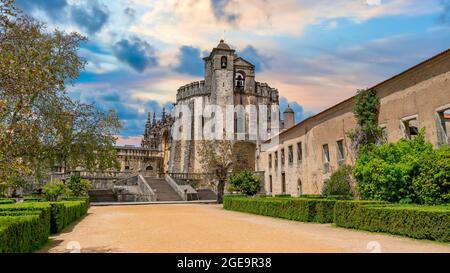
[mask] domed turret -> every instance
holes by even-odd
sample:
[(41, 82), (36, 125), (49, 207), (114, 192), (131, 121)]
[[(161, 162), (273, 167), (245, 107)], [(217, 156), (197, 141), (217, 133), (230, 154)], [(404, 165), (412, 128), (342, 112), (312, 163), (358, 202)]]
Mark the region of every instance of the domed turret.
[(294, 126), (295, 121), (294, 120), (295, 113), (293, 109), (288, 105), (284, 112), (284, 129), (288, 129)]

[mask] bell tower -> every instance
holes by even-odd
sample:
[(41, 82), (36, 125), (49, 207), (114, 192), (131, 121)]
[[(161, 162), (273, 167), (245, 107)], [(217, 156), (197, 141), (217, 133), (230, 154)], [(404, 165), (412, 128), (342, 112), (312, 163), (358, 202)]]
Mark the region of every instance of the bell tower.
[(231, 49), (222, 39), (220, 42), (212, 51), (208, 57), (204, 58), (205, 64), (205, 87), (211, 90), (211, 103), (216, 104), (221, 106), (232, 105), (233, 103), (234, 68), (235, 50)]

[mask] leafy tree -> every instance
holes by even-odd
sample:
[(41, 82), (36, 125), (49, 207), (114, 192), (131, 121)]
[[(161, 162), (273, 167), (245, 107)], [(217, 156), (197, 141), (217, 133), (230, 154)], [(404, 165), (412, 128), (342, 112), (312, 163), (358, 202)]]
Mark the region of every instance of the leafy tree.
[(49, 182), (42, 186), (42, 191), (45, 197), (48, 201), (58, 201), (61, 197), (65, 196), (69, 196), (71, 194), (69, 189), (65, 183), (64, 185), (64, 182), (60, 180), (54, 180)]
[(199, 142), (199, 149), (197, 150), (198, 158), (200, 163), (203, 167), (205, 173), (211, 173), (217, 181), (217, 188), (218, 198), (217, 202), (220, 204), (223, 203), (223, 197), (226, 181), (227, 181), (228, 173), (231, 169), (233, 165), (233, 146), (232, 141), (224, 140), (204, 140)]
[(0, 188), (6, 188), (14, 182), (17, 177), (41, 179), (57, 163), (67, 168), (82, 167), (88, 169), (97, 168), (104, 169), (116, 166), (114, 145), (115, 135), (120, 127), (116, 114), (111, 111), (104, 114), (93, 105), (87, 105), (71, 100), (66, 92), (66, 86), (72, 84), (87, 63), (78, 55), (78, 49), (81, 43), (85, 42), (86, 38), (77, 33), (66, 33), (58, 30), (48, 31), (44, 24), (24, 15), (14, 7), (14, 0), (0, 0)]
[(78, 197), (88, 196), (88, 193), (92, 186), (91, 182), (87, 179), (83, 179), (79, 176), (75, 175), (71, 176), (67, 183), (68, 188), (71, 192), (72, 195)]
[(259, 177), (257, 176), (252, 172), (248, 170), (246, 170), (241, 172), (232, 174), (228, 179), (229, 186), (229, 190), (232, 191), (238, 191), (250, 196), (254, 195), (260, 191), (261, 187), (261, 181)]
[(384, 201), (406, 203), (432, 204), (448, 202), (450, 194), (449, 176), (450, 166), (450, 150), (446, 146), (434, 151), (432, 144), (425, 141), (423, 128), (417, 136), (411, 140), (403, 139), (393, 143), (387, 143), (379, 145), (370, 145), (363, 148), (360, 152), (353, 170), (353, 174), (358, 182), (358, 190), (365, 199), (383, 200)]

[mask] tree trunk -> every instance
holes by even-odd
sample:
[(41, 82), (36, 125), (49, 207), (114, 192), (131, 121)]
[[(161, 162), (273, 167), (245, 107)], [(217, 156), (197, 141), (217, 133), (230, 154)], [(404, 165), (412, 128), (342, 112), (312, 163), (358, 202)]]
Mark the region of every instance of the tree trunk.
[(218, 181), (217, 192), (217, 202), (218, 204), (222, 204), (223, 203), (223, 199), (225, 184), (225, 180), (220, 180)]

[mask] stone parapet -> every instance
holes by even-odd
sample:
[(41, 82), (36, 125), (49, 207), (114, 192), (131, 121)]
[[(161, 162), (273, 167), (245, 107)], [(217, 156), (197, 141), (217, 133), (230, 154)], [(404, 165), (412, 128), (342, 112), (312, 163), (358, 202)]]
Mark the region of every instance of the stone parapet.
[(183, 100), (191, 97), (209, 95), (211, 90), (207, 90), (205, 86), (205, 81), (203, 80), (201, 81), (192, 82), (190, 83), (180, 87), (177, 91), (177, 95), (176, 97), (177, 101)]

